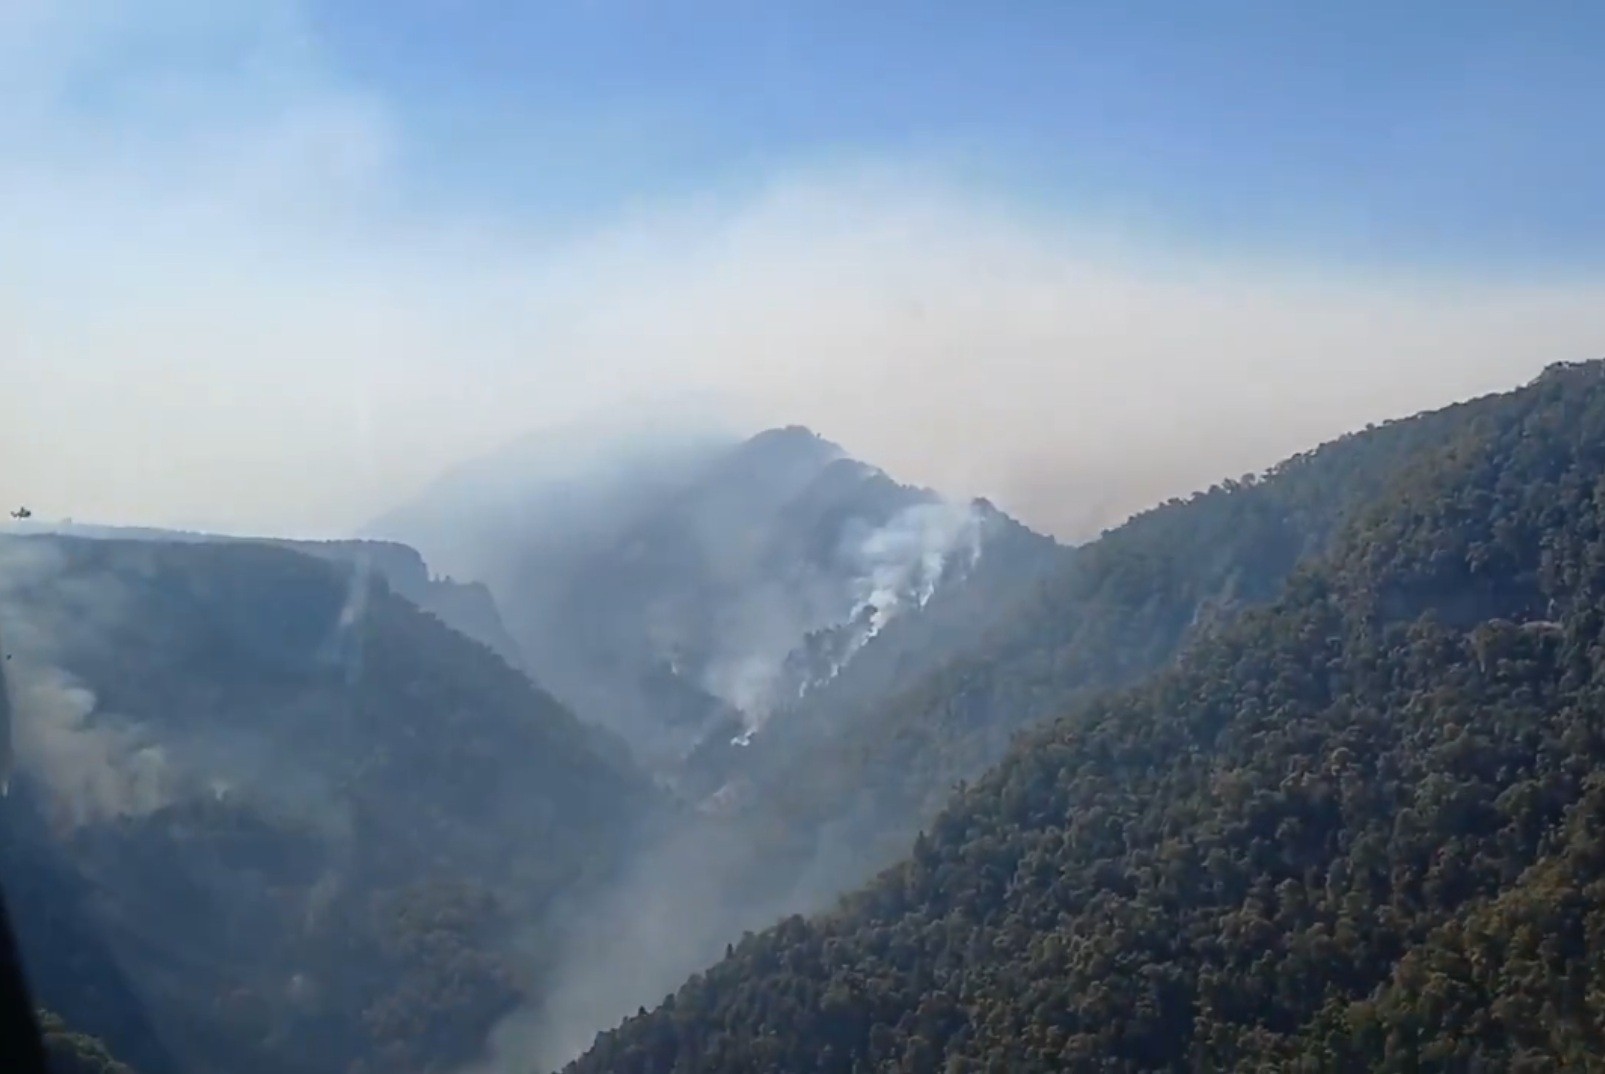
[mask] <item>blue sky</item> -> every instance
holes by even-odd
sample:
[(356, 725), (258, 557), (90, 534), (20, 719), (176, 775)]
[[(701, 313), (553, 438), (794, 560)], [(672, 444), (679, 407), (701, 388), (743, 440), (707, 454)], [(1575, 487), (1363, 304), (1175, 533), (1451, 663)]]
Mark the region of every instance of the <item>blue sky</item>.
[(1046, 529), (1079, 536), (1149, 503), (1260, 466), (1356, 426), (1521, 382), (1550, 361), (1605, 356), (1605, 137), (1598, 122), (1605, 6), (1591, 3), (975, 3), (581, 0), (8, 0), (0, 5), (0, 458), (0, 500), (29, 504), (43, 516), (309, 534), (347, 533), (457, 462), (538, 428), (590, 419), (811, 425), (903, 478), (996, 500)]
[(1589, 3), (1270, 3), (953, 3), (709, 0), (673, 4), (630, 0), (553, 3), (337, 0), (313, 10), (314, 28), (342, 72), (399, 103), (416, 137), (407, 164), (414, 195), (483, 198), (551, 220), (609, 212), (623, 201), (747, 182), (796, 161), (845, 152), (918, 156), (1049, 207), (1110, 212), (1182, 240), (1298, 248), (1343, 257), (1484, 266), (1597, 265), (1605, 252), (1605, 132), (1597, 113), (1605, 99), (1605, 6)]

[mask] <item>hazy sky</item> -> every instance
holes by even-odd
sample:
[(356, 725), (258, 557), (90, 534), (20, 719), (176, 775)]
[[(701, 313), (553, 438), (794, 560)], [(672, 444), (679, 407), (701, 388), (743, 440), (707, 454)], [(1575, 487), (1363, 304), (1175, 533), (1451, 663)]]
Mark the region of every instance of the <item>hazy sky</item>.
[(1605, 97), (1605, 6), (1577, 3), (1149, 3), (979, 3), (534, 0), (0, 0), (0, 500), (52, 517), (330, 534), (357, 526), (453, 462), (539, 426), (596, 410), (715, 411), (742, 428), (803, 421), (902, 477), (993, 498), (1035, 523), (1074, 535), (1155, 499), (1265, 464), (1346, 428), (1525, 379), (1551, 360), (1605, 356), (1605, 136), (1593, 112)]

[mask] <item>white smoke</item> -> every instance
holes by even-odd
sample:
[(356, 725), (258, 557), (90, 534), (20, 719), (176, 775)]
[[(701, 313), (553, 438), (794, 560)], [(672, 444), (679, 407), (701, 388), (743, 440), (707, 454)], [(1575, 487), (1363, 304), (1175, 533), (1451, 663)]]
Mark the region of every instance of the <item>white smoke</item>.
[(749, 729), (766, 716), (773, 704), (776, 685), (785, 653), (790, 650), (787, 646), (783, 648), (723, 654), (711, 662), (703, 680), (707, 690), (729, 704), (748, 719)]
[[(731, 893), (731, 878), (742, 874), (752, 851), (749, 834), (713, 823), (686, 828), (643, 853), (607, 892), (586, 902), (566, 929), (552, 993), (510, 1015), (489, 1035), (485, 1056), (457, 1074), (520, 1074), (557, 1068), (584, 1052), (598, 1034), (643, 1006), (655, 1005), (696, 970), (711, 964), (744, 929), (759, 929), (786, 913), (823, 909), (849, 872), (848, 860), (821, 859), (796, 889), (750, 900)], [(973, 504), (933, 501), (903, 509), (881, 526), (858, 519), (842, 529), (824, 572), (799, 579), (784, 594), (765, 588), (759, 614), (749, 609), (748, 649), (739, 648), (743, 634), (731, 632), (707, 682), (729, 700), (744, 699), (749, 727), (735, 741), (748, 742), (778, 699), (786, 647), (798, 647), (809, 631), (834, 627), (853, 630), (843, 662), (890, 620), (924, 606), (946, 584), (975, 567), (982, 553), (988, 517)], [(758, 643), (783, 629), (788, 642), (779, 650)], [(867, 628), (861, 619), (876, 609)]]
[(884, 526), (866, 536), (851, 555), (863, 572), (854, 582), (858, 597), (848, 621), (870, 612), (871, 637), (912, 601), (916, 607), (925, 607), (941, 583), (956, 553), (964, 558), (967, 569), (972, 568), (980, 556), (983, 518), (973, 505), (938, 501), (908, 507)]
[[(61, 552), (48, 542), (0, 539), (0, 633), (6, 641), (5, 672), (10, 712), (10, 749), (15, 770), (35, 777), (46, 790), (55, 822), (68, 827), (118, 816), (144, 815), (167, 803), (174, 793), (172, 770), (164, 749), (148, 740), (138, 725), (100, 710), (95, 692), (58, 664), (56, 656), (67, 634), (88, 635), (116, 617), (122, 594), (108, 581), (89, 583), (64, 571)], [(26, 594), (48, 586), (64, 612), (48, 618), (32, 609)]]
[(681, 830), (643, 852), (608, 891), (590, 898), (563, 930), (552, 990), (542, 1000), (515, 1011), (492, 1030), (482, 1058), (459, 1069), (455, 1074), (531, 1074), (558, 1069), (585, 1052), (600, 1031), (615, 1026), (639, 1008), (658, 1005), (692, 973), (713, 963), (743, 931), (760, 929), (790, 911), (820, 909), (823, 904), (800, 904), (792, 899), (750, 901), (731, 895), (730, 878), (740, 873), (752, 849), (744, 838), (732, 838), (718, 826), (701, 826)]
[(172, 771), (164, 749), (145, 740), (137, 727), (98, 711), (95, 693), (58, 668), (15, 659), (8, 664), (15, 752), (18, 769), (37, 777), (48, 791), (54, 821), (68, 827), (115, 817), (146, 815), (170, 801), (174, 794)]
[[(944, 582), (971, 571), (981, 555), (985, 517), (973, 504), (935, 500), (906, 507), (880, 527), (855, 518), (844, 528), (828, 566), (804, 570), (781, 586), (763, 586), (745, 594), (702, 677), (702, 686), (740, 712), (747, 727), (734, 741), (744, 746), (776, 710), (838, 674), (848, 661), (894, 618), (926, 606)], [(839, 633), (830, 665), (799, 680), (788, 672), (788, 660), (799, 656), (810, 635), (827, 631)]]

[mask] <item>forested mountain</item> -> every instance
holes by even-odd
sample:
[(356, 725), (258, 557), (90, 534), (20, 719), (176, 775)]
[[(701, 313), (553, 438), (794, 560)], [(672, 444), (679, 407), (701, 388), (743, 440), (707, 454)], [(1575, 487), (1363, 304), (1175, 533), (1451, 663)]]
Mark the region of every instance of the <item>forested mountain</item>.
[(16, 537), (0, 539), (0, 621), (15, 773), (0, 809), (0, 867), (38, 999), (76, 1032), (95, 1036), (142, 1073), (447, 1070), (476, 1054), (494, 1021), (550, 984), (541, 961), (566, 905), (605, 881), (665, 804), (619, 752), (499, 657), (405, 600), (376, 572), (258, 542), (164, 542)]
[[(942, 810), (905, 860), (827, 915), (749, 936), (660, 1007), (603, 1036), (572, 1074), (766, 1071), (1515, 1070), (1593, 1069), (1605, 1034), (1605, 853), (1605, 742), (1597, 717), (1605, 703), (1605, 366), (1556, 366), (1530, 387), (1360, 436), (1283, 468), (1275, 497), (1223, 489), (1212, 502), (1263, 506), (1269, 518), (1256, 537), (1231, 527), (1274, 571), (1240, 581), (1237, 595), (1267, 602), (1210, 622), (1180, 599), (1220, 563), (1187, 577), (1164, 544), (1107, 576), (1110, 595), (1129, 586), (1173, 638), (1193, 630), (1175, 665), (1130, 688), (1063, 692), (1061, 718), (1015, 743), (1002, 764)], [(1206, 506), (1170, 506), (1133, 525), (1155, 537), (1171, 511), (1209, 518)], [(1291, 568), (1279, 592), (1268, 592), (1278, 563)], [(1099, 636), (1120, 622), (1072, 627)]]
[[(782, 914), (820, 907), (905, 854), (915, 834), (945, 804), (957, 783), (977, 777), (1003, 756), (1013, 738), (1098, 691), (1137, 681), (1237, 614), (1277, 595), (1295, 566), (1323, 553), (1335, 531), (1421, 452), (1441, 447), (1501, 401), (1487, 398), (1363, 430), (1270, 468), (1157, 507), (1082, 547), (1059, 551), (1051, 569), (1038, 572), (1010, 603), (944, 649), (928, 640), (930, 622), (962, 622), (974, 612), (949, 610), (892, 624), (876, 641), (881, 650), (805, 701), (794, 719), (783, 720), (716, 771), (727, 781), (703, 808), (714, 815), (693, 838), (717, 846), (718, 898), (705, 894), (677, 910), (690, 929), (707, 920), (712, 928), (703, 951), (721, 950), (734, 922), (755, 927)], [(874, 689), (854, 692), (856, 678), (891, 671)], [(657, 888), (644, 897), (672, 900), (675, 889)], [(695, 909), (711, 901), (722, 911), (709, 919)]]
[(903, 855), (915, 833), (947, 800), (956, 784), (975, 777), (1002, 758), (1013, 738), (1097, 691), (1132, 683), (1163, 666), (1196, 638), (1279, 593), (1293, 569), (1324, 552), (1334, 534), (1423, 452), (1442, 449), (1461, 432), (1506, 404), (1493, 396), (1369, 428), (1286, 460), (1261, 474), (1242, 475), (1183, 499), (1174, 499), (1067, 553), (984, 632), (924, 674), (902, 677), (899, 691), (821, 706), (794, 725), (805, 734), (757, 742), (743, 769), (743, 815), (733, 819), (753, 845), (768, 849), (753, 870), (759, 885), (793, 885), (799, 865), (817, 877), (808, 886), (829, 896)]
[[(458, 476), (375, 526), (376, 531), (448, 549), (474, 549), (470, 573), (491, 583), (534, 676), (586, 717), (618, 730), (658, 772), (680, 779), (690, 750), (696, 786), (713, 785), (741, 764), (728, 754), (732, 738), (744, 744), (779, 715), (793, 713), (820, 688), (869, 701), (967, 645), (1063, 552), (986, 504), (956, 503), (897, 482), (804, 428), (772, 429), (738, 444), (696, 441), (681, 449), (624, 458), (589, 487), (552, 460), (562, 480), (537, 468), (518, 495), (513, 477)], [(493, 483), (498, 505), (487, 509), (467, 490)], [(503, 501), (517, 497), (552, 511), (515, 510)], [(895, 624), (905, 635), (899, 645), (880, 641)]]
[[(1336, 529), (1422, 451), (1442, 446), (1499, 400), (1483, 400), (1367, 430), (1250, 476), (1156, 508), (1084, 547), (1060, 550), (1024, 584), (953, 587), (936, 594), (921, 614), (891, 621), (858, 661), (771, 722), (743, 748), (716, 739), (688, 760), (686, 778), (692, 791), (714, 790), (672, 836), (641, 861), (581, 922), (549, 1023), (561, 1046), (540, 1054), (555, 1063), (577, 1054), (595, 1029), (661, 997), (741, 935), (792, 913), (818, 911), (902, 856), (962, 780), (974, 778), (1002, 757), (1012, 737), (1102, 689), (1136, 681), (1241, 611), (1275, 597), (1296, 565), (1322, 553)], [(994, 552), (1014, 539), (1005, 525), (993, 533)], [(1002, 550), (990, 562), (1004, 565), (1031, 559)]]

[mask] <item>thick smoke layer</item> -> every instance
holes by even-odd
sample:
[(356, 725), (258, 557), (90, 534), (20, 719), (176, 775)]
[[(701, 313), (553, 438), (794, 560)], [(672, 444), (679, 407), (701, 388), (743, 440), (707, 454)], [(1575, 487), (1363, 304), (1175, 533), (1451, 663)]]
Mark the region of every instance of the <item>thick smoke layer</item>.
[(1567, 273), (1536, 283), (1505, 265), (1340, 265), (1319, 242), (1269, 264), (1238, 249), (1179, 250), (1160, 205), (1143, 234), (1126, 213), (1033, 210), (1018, 191), (953, 178), (998, 173), (996, 153), (976, 162), (953, 146), (852, 155), (838, 146), (753, 182), (714, 185), (685, 201), (644, 199), (553, 228), (505, 204), (497, 171), (464, 163), (473, 193), (420, 200), (409, 166), (431, 160), (440, 130), (323, 51), (310, 0), (114, 4), (81, 0), (0, 4), (0, 129), (9, 148), (0, 171), (0, 337), (0, 372), (15, 389), (0, 396), (0, 503), (28, 502), (46, 513), (260, 532), (347, 532), (451, 464), (539, 426), (639, 403), (658, 416), (695, 395), (748, 430), (801, 421), (903, 475), (938, 487), (983, 492), (1029, 524), (1072, 538), (1156, 499), (1254, 468), (1357, 425), (1523, 378), (1553, 360), (1596, 355), (1605, 336), (1605, 305), (1596, 273)]
[[(946, 491), (983, 493), (1034, 527), (1077, 540), (1158, 499), (1249, 470), (1354, 427), (1533, 375), (1548, 361), (1598, 354), (1605, 332), (1605, 304), (1592, 281), (1535, 288), (1461, 279), (1331, 278), (1299, 266), (1171, 256), (1161, 245), (1100, 241), (1096, 224), (998, 214), (985, 197), (897, 172), (876, 183), (851, 170), (788, 176), (707, 218), (675, 205), (558, 248), (508, 230), (490, 249), (454, 249), (449, 219), (390, 236), (381, 254), (313, 227), (275, 229), (264, 238), (243, 194), (227, 190), (125, 204), (47, 181), (0, 205), (17, 286), (0, 297), (0, 332), (30, 343), (0, 354), (0, 372), (31, 386), (0, 400), (0, 498), (49, 515), (293, 534), (347, 533), (453, 464), (529, 431), (596, 414), (716, 413), (741, 432), (800, 421), (904, 476)], [(207, 211), (229, 216), (235, 230), (207, 227)], [(204, 294), (175, 313), (167, 297)], [(285, 250), (278, 261), (259, 257), (263, 242)]]

